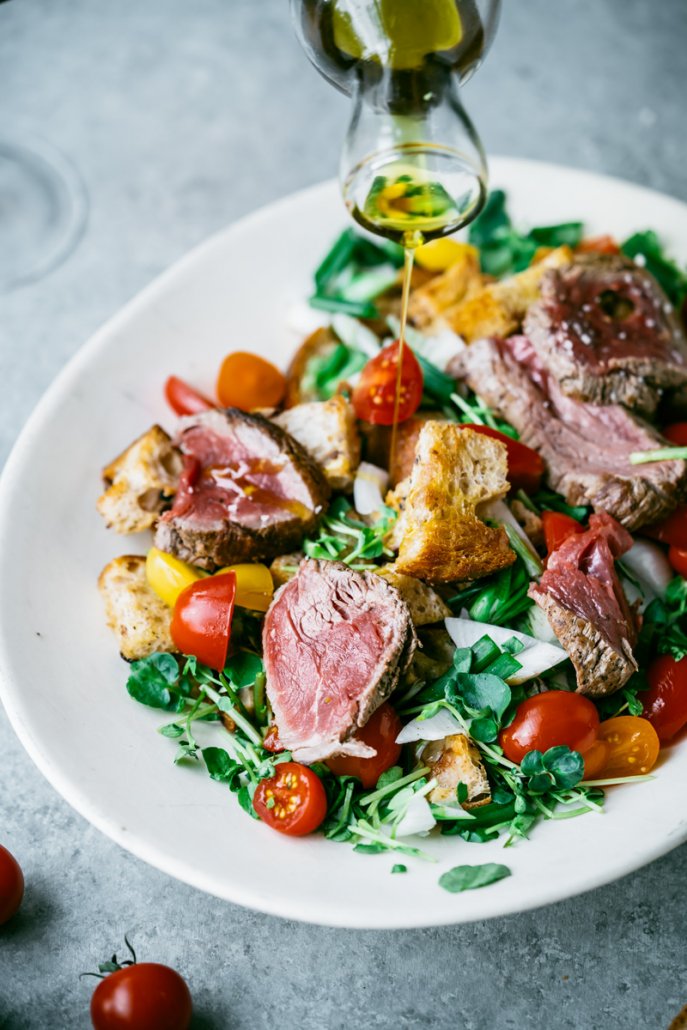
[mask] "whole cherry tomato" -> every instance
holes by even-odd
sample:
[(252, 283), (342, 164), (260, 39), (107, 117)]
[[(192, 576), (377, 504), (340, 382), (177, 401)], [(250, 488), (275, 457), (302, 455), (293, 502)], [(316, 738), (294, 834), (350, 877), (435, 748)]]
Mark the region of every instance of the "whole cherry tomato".
[(270, 362), (252, 353), (239, 351), (230, 354), (224, 359), (219, 372), (217, 383), (217, 393), (220, 403), (225, 407), (234, 407), (249, 411), (259, 408), (269, 408), (278, 406), (283, 399), (286, 391), (286, 379), (282, 372)]
[(398, 408), (396, 413), (396, 398), (399, 360), (399, 341), (395, 341), (385, 347), (364, 366), (358, 382), (353, 391), (352, 401), (357, 418), (375, 425), (392, 425), (394, 421), (403, 422), (413, 415), (421, 403), (424, 379), (421, 367), (410, 346), (404, 343), (401, 369)]
[(548, 556), (571, 536), (585, 531), (585, 527), (570, 516), (564, 513), (552, 511), (543, 511), (542, 516), (542, 524)]
[(590, 237), (582, 239), (575, 249), (577, 253), (592, 253), (608, 255), (616, 255), (620, 253), (620, 247), (614, 238), (609, 235), (602, 235), (595, 237)]
[(7, 849), (0, 845), (0, 925), (8, 922), (20, 907), (24, 892), (24, 878), (21, 868), (15, 858)]
[(680, 575), (687, 578), (687, 548), (680, 548), (670, 545), (668, 553), (668, 560), (675, 571)]
[(664, 543), (680, 549), (687, 549), (687, 505), (678, 505), (678, 507), (670, 515), (660, 522), (642, 529), (642, 533)]
[(512, 490), (522, 489), (532, 494), (540, 487), (545, 468), (543, 459), (538, 452), (498, 430), (479, 424), (465, 424), (465, 427), (504, 443), (507, 449), (508, 471), (508, 479)]
[(196, 414), (213, 408), (217, 406), (201, 394), (183, 380), (171, 375), (166, 381), (164, 391), (167, 402), (176, 414), (180, 416)]
[(599, 729), (599, 739), (606, 742), (610, 748), (607, 760), (602, 770), (602, 777), (609, 778), (647, 774), (653, 767), (658, 757), (660, 746), (659, 738), (655, 729), (647, 719), (635, 716), (619, 716), (602, 722)]
[(355, 735), (355, 739), (361, 741), (375, 749), (377, 755), (367, 758), (352, 756), (338, 756), (328, 759), (326, 764), (335, 775), (357, 777), (365, 788), (374, 787), (382, 773), (397, 763), (401, 753), (401, 746), (395, 742), (402, 728), (402, 723), (392, 706), (387, 702), (380, 706), (365, 725)]
[(648, 670), (649, 690), (641, 695), (644, 704), (642, 716), (652, 724), (662, 742), (672, 739), (687, 723), (687, 657), (676, 661), (671, 655), (661, 655), (652, 662)]
[(586, 750), (583, 756), (584, 764), (584, 779), (589, 780), (598, 778), (602, 773), (606, 766), (609, 758), (610, 750), (610, 745), (604, 740), (597, 739), (588, 750)]
[(677, 446), (687, 446), (687, 422), (677, 422), (664, 427), (661, 431), (663, 436), (673, 444)]
[(165, 965), (154, 963), (133, 963), (108, 974), (96, 988), (92, 996), (90, 1010), (92, 1024), (95, 1030), (188, 1030), (192, 1017), (192, 998), (186, 982), (176, 971)]
[(236, 590), (236, 576), (234, 572), (228, 572), (197, 580), (182, 590), (175, 603), (170, 628), (172, 639), (181, 653), (197, 657), (201, 662), (218, 671), (224, 670), (228, 651)]
[(519, 764), (527, 753), (532, 750), (544, 752), (554, 746), (565, 745), (583, 755), (590, 749), (597, 739), (599, 726), (599, 716), (595, 705), (587, 698), (579, 694), (560, 690), (552, 690), (528, 698), (518, 706), (513, 722), (500, 732), (499, 742), (507, 759)]
[(259, 781), (253, 800), (254, 809), (265, 823), (273, 829), (290, 836), (303, 836), (315, 831), (324, 820), (327, 809), (326, 793), (320, 778), (308, 767), (296, 762), (284, 762), (276, 766), (274, 776)]

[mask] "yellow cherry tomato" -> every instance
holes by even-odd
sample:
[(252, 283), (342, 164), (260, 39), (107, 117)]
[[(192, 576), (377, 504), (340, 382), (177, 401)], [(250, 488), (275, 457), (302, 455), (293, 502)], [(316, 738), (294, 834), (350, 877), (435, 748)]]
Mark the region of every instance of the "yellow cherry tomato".
[(236, 574), (236, 589), (235, 604), (251, 610), (263, 612), (267, 611), (271, 601), (274, 590), (274, 586), (270, 570), (263, 564), (238, 564), (219, 569), (217, 575), (231, 571)]
[(442, 272), (468, 257), (477, 256), (477, 250), (472, 245), (447, 238), (440, 238), (419, 246), (415, 251), (415, 262), (429, 272)]
[(153, 547), (149, 550), (146, 560), (146, 575), (148, 583), (157, 596), (170, 607), (174, 606), (179, 595), (187, 586), (201, 578), (206, 574), (190, 565), (165, 552)]
[(605, 721), (600, 724), (598, 739), (608, 744), (609, 752), (601, 773), (604, 778), (609, 778), (647, 774), (653, 768), (659, 755), (660, 743), (657, 733), (651, 723), (645, 718), (633, 716), (618, 716)]

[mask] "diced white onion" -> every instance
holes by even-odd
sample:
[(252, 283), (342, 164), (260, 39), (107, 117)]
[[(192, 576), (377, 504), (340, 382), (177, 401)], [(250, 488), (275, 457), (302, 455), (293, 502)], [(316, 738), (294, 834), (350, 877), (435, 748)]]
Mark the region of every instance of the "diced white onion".
[(332, 316), (331, 325), (339, 340), (352, 349), (360, 351), (369, 357), (373, 357), (379, 353), (380, 347), (380, 342), (376, 334), (356, 319), (348, 315), (339, 313)]
[(425, 720), (416, 718), (403, 727), (396, 739), (397, 744), (403, 744), (421, 741), (431, 741), (440, 740), (448, 736), (465, 732), (452, 714), (445, 709), (440, 709), (436, 714)]
[(361, 462), (356, 473), (353, 490), (354, 506), (356, 511), (361, 515), (367, 515), (380, 511), (384, 504), (384, 494), (387, 488), (389, 480), (389, 474), (383, 469), (367, 462)]
[[(464, 350), (466, 345), (462, 337), (458, 335), (448, 328), (440, 329), (436, 334), (428, 335), (412, 327), (407, 326), (405, 337), (414, 351), (443, 371), (445, 371), (452, 360)], [(396, 337), (400, 334), (400, 321), (394, 316), (390, 316), (387, 320), (387, 324)]]
[(409, 803), (406, 811), (396, 830), (396, 837), (403, 837), (421, 833), (425, 833), (432, 829), (436, 823), (429, 804), (424, 796), (416, 793)]
[(542, 642), (558, 645), (558, 641), (554, 632), (543, 610), (535, 603), (525, 614), (524, 619), (526, 620), (531, 636)]
[(655, 542), (642, 538), (636, 539), (631, 549), (622, 556), (621, 561), (636, 577), (645, 593), (649, 595), (649, 599), (664, 595), (667, 586), (673, 577), (674, 573), (663, 550)]
[(446, 618), (445, 623), (447, 631), (458, 648), (470, 647), (484, 636), (488, 636), (496, 644), (500, 646), (513, 637), (524, 644), (524, 649), (513, 657), (523, 667), (505, 681), (512, 685), (523, 683), (542, 674), (567, 658), (567, 652), (558, 645), (541, 642), (535, 638), (505, 627), (491, 625), (463, 618)]

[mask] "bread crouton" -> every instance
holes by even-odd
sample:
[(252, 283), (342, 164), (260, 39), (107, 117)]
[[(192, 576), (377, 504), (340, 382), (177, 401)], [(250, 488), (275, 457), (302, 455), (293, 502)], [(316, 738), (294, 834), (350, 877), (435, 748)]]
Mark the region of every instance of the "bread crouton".
[(170, 437), (160, 426), (155, 425), (134, 442), (104, 469), (102, 475), (107, 488), (97, 501), (97, 509), (105, 520), (108, 527), (119, 533), (126, 534), (140, 532), (153, 526), (166, 501), (175, 494), (182, 466), (181, 454), (173, 445)]
[(273, 420), (299, 443), (321, 467), (332, 489), (349, 492), (352, 488), (355, 474), (360, 461), (361, 441), (357, 430), (355, 414), (349, 400), (337, 394), (327, 401), (298, 404), (275, 416)]
[(293, 553), (282, 555), (274, 559), (269, 568), (273, 581), (275, 589), (283, 585), (295, 576), (302, 561), (305, 556), (301, 550)]
[(417, 627), (434, 624), (441, 621), (452, 614), (450, 609), (435, 590), (427, 584), (416, 578), (399, 572), (392, 563), (375, 568), (375, 573), (386, 580), (396, 589), (407, 606), (409, 610), (412, 622)]
[(122, 657), (130, 661), (141, 659), (155, 652), (176, 652), (170, 631), (172, 609), (159, 599), (147, 582), (146, 573), (146, 559), (142, 556), (122, 556), (111, 561), (102, 571), (98, 580), (98, 586), (105, 603), (107, 623), (117, 637)]
[[(485, 501), (503, 497), (508, 490), (506, 446), (501, 442), (454, 423), (428, 422), (422, 428), (416, 448), (416, 457), (402, 509), (394, 533), (394, 539), (399, 541), (399, 553), (394, 567), (400, 572), (433, 582), (451, 582), (478, 578), (505, 568), (516, 559), (504, 530), (489, 527), (477, 517), (476, 507)], [(405, 484), (400, 484), (396, 493), (403, 496)]]
[(484, 337), (506, 337), (518, 328), (529, 306), (538, 299), (540, 283), (547, 270), (569, 265), (574, 255), (569, 247), (563, 246), (554, 250), (538, 263), (521, 272), (506, 279), (490, 284), (459, 303), (444, 310), (440, 318), (468, 343)]
[(441, 274), (433, 277), (424, 285), (412, 291), (409, 303), (409, 318), (419, 328), (427, 327), (446, 311), (465, 299), (467, 295), (481, 286), (483, 281), (480, 271), (479, 253), (475, 247), (465, 245), (460, 259)]
[(466, 809), (480, 807), (491, 802), (491, 789), (478, 748), (463, 734), (455, 734), (438, 741), (429, 742), (422, 751), (421, 760), (430, 770), (428, 776), (437, 779), (437, 786), (429, 793), (428, 801), (437, 804), (457, 803), (456, 789), (459, 783), (463, 783), (467, 790), (467, 798), (461, 805)]

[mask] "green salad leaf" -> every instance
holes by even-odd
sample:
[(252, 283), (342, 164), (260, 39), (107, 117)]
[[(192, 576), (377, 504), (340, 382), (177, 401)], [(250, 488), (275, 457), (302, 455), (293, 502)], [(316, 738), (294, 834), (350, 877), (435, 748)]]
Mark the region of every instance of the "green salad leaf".
[(511, 875), (511, 870), (506, 865), (495, 863), (487, 863), (479, 865), (462, 865), (454, 867), (441, 875), (439, 879), (439, 884), (442, 888), (451, 893), (458, 893), (487, 886)]
[(680, 310), (687, 297), (687, 270), (680, 268), (674, 261), (667, 257), (658, 237), (654, 231), (650, 230), (633, 234), (621, 245), (622, 252), (645, 267), (659, 283), (674, 306)]

